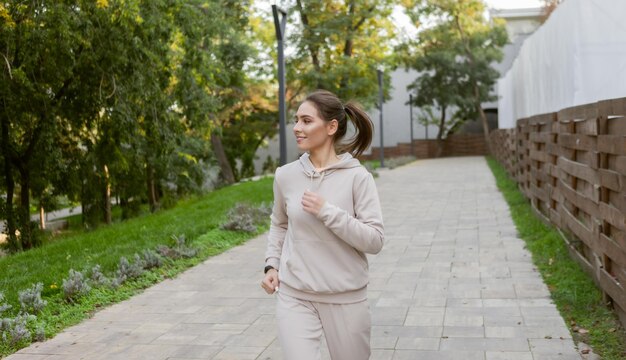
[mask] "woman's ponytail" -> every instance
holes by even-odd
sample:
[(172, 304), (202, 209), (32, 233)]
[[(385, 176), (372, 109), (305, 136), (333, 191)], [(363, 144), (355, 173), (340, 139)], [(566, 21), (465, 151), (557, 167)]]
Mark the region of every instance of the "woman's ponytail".
[(350, 141), (344, 145), (346, 151), (350, 153), (355, 157), (360, 156), (371, 144), (373, 136), (373, 124), (368, 114), (355, 103), (353, 102), (349, 102), (344, 105), (346, 113), (354, 125), (356, 133)]

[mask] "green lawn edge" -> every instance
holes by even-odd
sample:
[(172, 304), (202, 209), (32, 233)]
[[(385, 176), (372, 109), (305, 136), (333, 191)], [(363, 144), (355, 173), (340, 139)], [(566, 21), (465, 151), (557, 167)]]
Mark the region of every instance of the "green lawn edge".
[[(603, 360), (617, 360), (626, 358), (626, 334), (615, 313), (604, 304), (601, 292), (590, 277), (570, 256), (565, 243), (556, 228), (546, 224), (534, 214), (529, 202), (519, 190), (515, 181), (510, 178), (503, 166), (492, 157), (486, 157), (487, 162), (496, 180), (497, 186), (507, 202), (519, 235), (525, 241), (527, 249), (531, 252), (533, 261), (548, 287), (553, 300), (564, 319), (576, 342), (583, 342), (590, 345), (595, 353), (601, 356)], [(584, 334), (574, 331), (574, 327), (585, 329), (589, 332)]]
[[(19, 290), (24, 290), (39, 281), (44, 284), (43, 298), (49, 303), (38, 316), (37, 322), (43, 325), (47, 340), (63, 330), (88, 318), (101, 309), (127, 299), (164, 280), (175, 276), (215, 255), (219, 254), (261, 234), (268, 230), (270, 220), (259, 226), (254, 233), (221, 230), (218, 226), (226, 220), (226, 212), (237, 203), (245, 202), (257, 205), (272, 202), (272, 188), (273, 178), (267, 177), (262, 179), (225, 187), (200, 197), (184, 201), (174, 208), (162, 211), (91, 231), (60, 238), (58, 242), (54, 242), (33, 250), (0, 258), (0, 292), (4, 293), (13, 310), (18, 309), (17, 294)], [(198, 254), (192, 258), (165, 261), (164, 266), (146, 272), (139, 278), (126, 282), (118, 288), (97, 287), (72, 305), (63, 300), (61, 288), (62, 279), (67, 277), (70, 268), (83, 271), (100, 264), (105, 275), (111, 276), (122, 255), (132, 261), (133, 255), (145, 249), (154, 249), (158, 244), (172, 245), (171, 235), (185, 234), (189, 244), (199, 249)], [(0, 341), (0, 359), (30, 344), (27, 340), (11, 346)], [(120, 238), (120, 234), (124, 234), (125, 238)]]

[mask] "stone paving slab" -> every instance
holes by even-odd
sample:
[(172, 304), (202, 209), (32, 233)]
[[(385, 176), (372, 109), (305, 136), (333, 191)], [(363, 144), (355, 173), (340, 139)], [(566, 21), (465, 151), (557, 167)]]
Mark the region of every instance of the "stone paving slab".
[[(381, 170), (377, 182), (383, 209), (387, 242), (381, 254), (370, 257), (370, 275), (369, 297), (372, 311), (372, 360), (430, 359), (443, 360), (532, 360), (581, 359), (565, 324), (516, 232), (507, 206), (484, 159), (480, 156), (419, 161), (393, 170)], [(34, 344), (7, 358), (11, 360), (138, 359), (154, 360), (229, 359), (282, 359), (275, 329), (275, 300), (260, 288), (266, 239), (264, 235), (204, 262), (173, 279), (167, 280), (126, 301), (98, 312), (90, 319), (68, 329), (46, 342)], [(328, 351), (324, 348), (322, 359), (329, 359)]]

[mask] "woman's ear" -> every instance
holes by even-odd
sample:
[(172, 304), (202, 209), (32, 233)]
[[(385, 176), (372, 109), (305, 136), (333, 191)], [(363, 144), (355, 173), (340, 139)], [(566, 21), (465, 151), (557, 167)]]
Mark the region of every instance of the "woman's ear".
[(332, 136), (337, 132), (338, 128), (338, 121), (335, 119), (334, 119), (326, 123), (327, 130), (327, 134), (330, 136)]

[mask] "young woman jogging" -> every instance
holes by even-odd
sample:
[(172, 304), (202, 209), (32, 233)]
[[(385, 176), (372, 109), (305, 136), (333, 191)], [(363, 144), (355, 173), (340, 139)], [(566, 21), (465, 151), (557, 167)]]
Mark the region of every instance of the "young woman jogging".
[[(367, 360), (370, 355), (370, 334), (371, 326), (369, 306), (367, 299), (368, 267), (366, 253), (375, 254), (382, 250), (384, 239), (382, 215), (377, 191), (373, 177), (356, 159), (372, 142), (373, 125), (367, 114), (353, 102), (344, 103), (329, 91), (316, 91), (308, 96), (297, 111), (294, 132), (299, 149), (305, 153), (298, 160), (277, 169), (274, 182), (274, 203), (267, 246), (265, 276), (261, 285), (269, 295), (277, 292), (276, 318), (278, 326), (278, 335), (285, 360), (320, 360), (320, 344), (323, 331), (333, 360)], [(345, 143), (341, 142), (347, 131), (349, 119), (354, 124), (355, 136)]]

